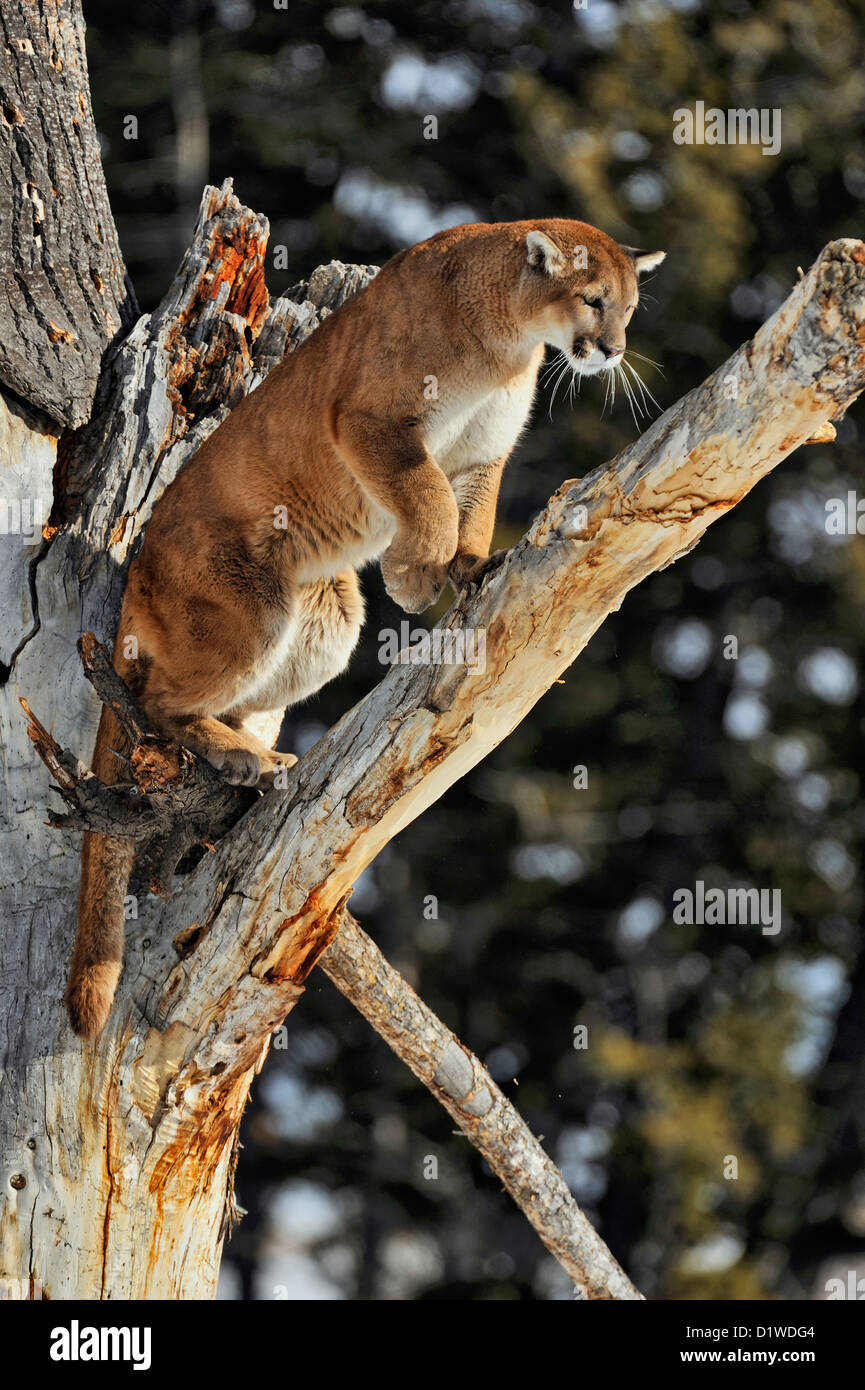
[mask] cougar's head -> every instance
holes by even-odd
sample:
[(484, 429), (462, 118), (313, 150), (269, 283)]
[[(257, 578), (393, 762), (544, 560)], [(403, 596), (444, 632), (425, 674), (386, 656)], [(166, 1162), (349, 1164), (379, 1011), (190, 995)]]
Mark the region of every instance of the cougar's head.
[(619, 366), (626, 350), (626, 329), (639, 300), (638, 277), (661, 263), (667, 253), (642, 251), (620, 245), (610, 237), (585, 223), (561, 221), (544, 223), (529, 230), (525, 238), (525, 260), (523, 291), (527, 298), (531, 331), (550, 345), (559, 349), (577, 376), (590, 375)]

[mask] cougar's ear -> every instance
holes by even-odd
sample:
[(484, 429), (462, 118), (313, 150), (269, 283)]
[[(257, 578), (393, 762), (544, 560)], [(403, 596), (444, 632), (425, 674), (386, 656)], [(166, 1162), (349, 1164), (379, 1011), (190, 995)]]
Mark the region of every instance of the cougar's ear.
[(546, 234), (536, 229), (532, 229), (526, 236), (527, 263), (531, 268), (551, 276), (561, 273), (565, 267), (565, 258), (562, 252)]
[(666, 256), (666, 252), (662, 251), (654, 252), (649, 252), (626, 246), (621, 246), (622, 250), (633, 259), (636, 271), (638, 275), (649, 272), (662, 263)]

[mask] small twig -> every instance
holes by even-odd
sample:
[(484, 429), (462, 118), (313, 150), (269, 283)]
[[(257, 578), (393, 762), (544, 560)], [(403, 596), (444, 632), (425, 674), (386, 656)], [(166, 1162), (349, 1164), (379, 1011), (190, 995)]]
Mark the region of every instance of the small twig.
[(107, 648), (97, 640), (94, 634), (88, 630), (79, 639), (77, 645), (85, 675), (93, 686), (103, 705), (109, 708), (134, 745), (149, 740), (159, 741), (159, 736), (137, 700), (113, 666)]

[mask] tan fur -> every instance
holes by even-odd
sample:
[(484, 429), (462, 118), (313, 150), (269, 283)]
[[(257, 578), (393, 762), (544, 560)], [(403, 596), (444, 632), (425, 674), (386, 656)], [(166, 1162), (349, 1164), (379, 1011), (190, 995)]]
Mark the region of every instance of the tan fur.
[[(450, 577), (457, 586), (472, 576), (490, 550), (501, 471), (529, 415), (546, 343), (562, 349), (574, 369), (590, 373), (607, 363), (605, 352), (624, 347), (626, 325), (637, 299), (637, 272), (658, 259), (629, 251), (585, 223), (557, 220), (452, 228), (394, 257), (365, 290), (335, 312), (228, 417), (177, 475), (156, 505), (139, 555), (130, 570), (114, 657), (120, 671), (133, 678), (152, 721), (239, 783), (255, 783), (292, 758), (274, 753), (244, 725), (249, 717), (282, 710), (310, 695), (346, 667), (364, 616), (355, 568), (379, 558), (387, 592), (406, 611), (416, 613), (434, 602)], [(122, 962), (122, 902), (132, 857), (122, 842), (87, 834), (82, 861), (78, 933), (67, 998), (74, 1029), (87, 1037), (99, 1032), (108, 1016)], [(100, 724), (94, 767), (107, 781), (117, 780), (119, 731), (107, 713)], [(138, 660), (124, 660), (129, 638), (137, 639)], [(600, 295), (600, 308), (584, 303)]]

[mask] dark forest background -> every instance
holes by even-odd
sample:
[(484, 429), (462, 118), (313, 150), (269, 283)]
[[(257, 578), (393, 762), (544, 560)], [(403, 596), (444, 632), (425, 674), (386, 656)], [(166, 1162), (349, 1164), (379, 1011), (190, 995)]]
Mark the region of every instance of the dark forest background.
[[(861, 438), (865, 417), (860, 405), (839, 426), (836, 444), (801, 449), (674, 567), (641, 584), (510, 739), (387, 849), (357, 887), (351, 906), (385, 953), (488, 1066), (559, 1164), (578, 1199), (637, 1284), (652, 1298), (825, 1298), (825, 1279), (865, 1267), (865, 959), (860, 922), (863, 902), (862, 675), (865, 539), (826, 532), (827, 501), (865, 493)], [(440, 0), (334, 6), (302, 0), (176, 0), (128, 5), (85, 3), (94, 106), (120, 239), (143, 309), (158, 303), (188, 242), (203, 182), (233, 177), (239, 198), (270, 218), (269, 287), (277, 294), (331, 258), (380, 264), (401, 247), (457, 222), (568, 215), (594, 222), (626, 243), (669, 252), (628, 335), (644, 379), (664, 408), (704, 378), (773, 311), (828, 239), (865, 234), (865, 6), (848, 0), (738, 0), (567, 4), (520, 0)], [(249, 1212), (227, 1247), (222, 1285), (225, 1298), (569, 1299), (570, 1283), (452, 1122), (321, 974), (314, 974), (255, 1087), (243, 1130), (237, 1197)], [(590, 380), (573, 409), (546, 388), (505, 478), (496, 545), (513, 542), (557, 485), (612, 458), (637, 432), (624, 400), (603, 411), (603, 387)], [(369, 625), (349, 673), (288, 719), (289, 741), (302, 750), (380, 677), (377, 634), (403, 617), (385, 598), (377, 569), (365, 572)], [(784, 927), (772, 937), (755, 926), (675, 926), (672, 893), (695, 884), (781, 889)], [(708, 106), (780, 109), (782, 147), (675, 145), (673, 112), (700, 99)], [(574, 1048), (576, 1025), (588, 1025), (588, 1048)]]

